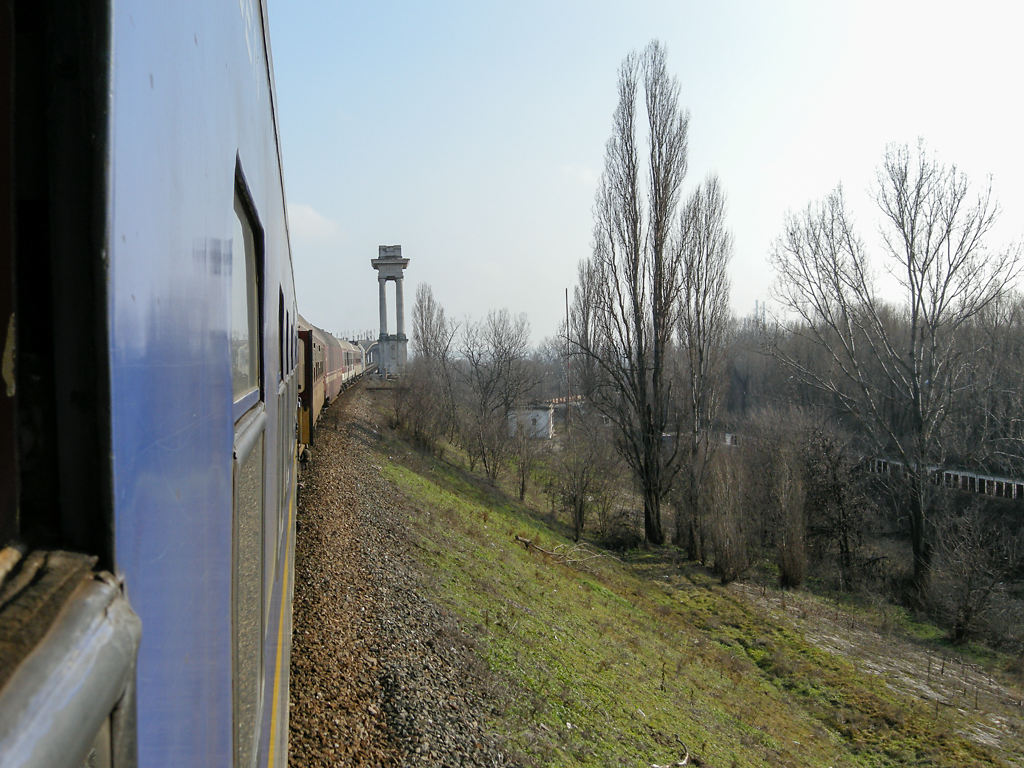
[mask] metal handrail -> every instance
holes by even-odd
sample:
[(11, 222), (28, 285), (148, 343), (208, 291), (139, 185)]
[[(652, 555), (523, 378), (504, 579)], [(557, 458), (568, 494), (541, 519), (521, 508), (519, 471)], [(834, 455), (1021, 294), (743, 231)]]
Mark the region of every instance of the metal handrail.
[[(109, 573), (86, 572), (58, 612), (47, 630), (12, 671), (0, 691), (0, 766), (15, 768), (70, 767), (101, 763), (116, 768), (133, 768), (137, 762), (134, 691), (136, 660), (142, 624), (128, 603), (116, 579)], [(29, 586), (4, 604), (0, 621), (18, 611), (31, 613), (38, 610), (39, 598)]]

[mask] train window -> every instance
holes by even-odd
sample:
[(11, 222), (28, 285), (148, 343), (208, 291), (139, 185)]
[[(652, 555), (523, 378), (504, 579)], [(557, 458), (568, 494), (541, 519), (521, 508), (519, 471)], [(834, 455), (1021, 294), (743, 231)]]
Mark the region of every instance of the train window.
[(262, 645), (264, 618), (264, 432), (265, 412), (261, 409), (252, 417), (246, 417), (244, 425), (236, 439), (234, 491), (233, 614), (234, 646), (233, 663), (236, 765), (250, 765), (254, 757), (263, 690), (263, 649)]
[(235, 765), (249, 765), (255, 760), (264, 685), (263, 638), (266, 619), (264, 605), (264, 566), (265, 466), (267, 410), (262, 396), (268, 372), (263, 363), (263, 355), (269, 352), (261, 340), (264, 326), (263, 233), (241, 170), (237, 167), (234, 205), (234, 228), (231, 252), (231, 357), (233, 412), (236, 424), (234, 440), (232, 584), (233, 684)]
[(278, 346), (279, 380), (283, 381), (286, 363), (286, 328), (283, 289), (279, 290), (279, 307)]
[(240, 193), (236, 193), (234, 208), (235, 213), (231, 263), (232, 292), (231, 297), (231, 348), (233, 400), (244, 405), (242, 413), (259, 399), (260, 376), (260, 339), (259, 335), (260, 281), (259, 268), (261, 260), (258, 253), (257, 230)]

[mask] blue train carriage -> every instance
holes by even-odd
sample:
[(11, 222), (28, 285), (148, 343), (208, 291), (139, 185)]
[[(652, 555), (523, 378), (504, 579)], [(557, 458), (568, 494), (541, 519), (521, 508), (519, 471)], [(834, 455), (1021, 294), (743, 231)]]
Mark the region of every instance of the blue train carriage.
[(3, 103), (0, 310), (5, 335), (0, 429), (0, 765), (285, 766), (294, 528), (297, 319), (281, 170), (266, 9), (253, 0), (76, 4), (38, 0), (8, 4), (0, 16), (0, 99)]

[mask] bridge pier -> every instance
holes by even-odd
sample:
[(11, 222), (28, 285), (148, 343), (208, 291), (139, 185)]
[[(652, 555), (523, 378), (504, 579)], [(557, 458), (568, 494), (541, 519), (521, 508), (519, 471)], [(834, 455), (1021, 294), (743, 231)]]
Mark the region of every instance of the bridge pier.
[[(371, 260), (371, 265), (378, 273), (380, 333), (378, 343), (378, 372), (387, 375), (400, 375), (404, 373), (407, 360), (407, 338), (404, 325), (404, 271), (410, 259), (402, 257), (401, 245), (381, 246), (378, 251), (378, 258)], [(396, 285), (396, 334), (388, 334), (386, 286), (387, 281), (394, 281)]]

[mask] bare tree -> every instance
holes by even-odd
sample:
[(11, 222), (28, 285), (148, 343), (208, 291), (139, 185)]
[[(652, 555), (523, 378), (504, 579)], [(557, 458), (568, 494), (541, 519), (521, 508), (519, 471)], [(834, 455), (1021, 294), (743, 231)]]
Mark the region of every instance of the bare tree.
[(807, 482), (808, 536), (819, 561), (832, 563), (836, 567), (840, 590), (850, 590), (862, 542), (869, 524), (874, 516), (876, 504), (867, 492), (861, 458), (853, 448), (849, 438), (831, 425), (820, 426), (820, 422), (807, 436)]
[(770, 486), (770, 497), (777, 526), (776, 539), (780, 586), (784, 588), (797, 588), (803, 583), (806, 573), (806, 527), (805, 508), (806, 492), (801, 457), (791, 447), (787, 446), (773, 452), (771, 463)]
[(507, 414), (533, 384), (526, 361), (530, 331), (526, 315), (513, 316), (505, 309), (490, 312), (482, 322), (464, 324), (459, 350), (463, 360), (459, 369), (462, 387), (460, 429), (463, 444), (473, 461), (480, 460), (489, 479), (495, 483), (512, 445), (507, 423)]
[(530, 432), (524, 424), (516, 422), (512, 437), (512, 454), (515, 464), (519, 500), (524, 501), (531, 477), (540, 461), (545, 444), (543, 440)]
[(939, 556), (938, 574), (944, 588), (936, 592), (937, 607), (950, 627), (950, 639), (955, 643), (962, 643), (977, 633), (998, 603), (998, 599), (1006, 592), (1014, 574), (1024, 566), (1024, 538), (1019, 531), (1015, 534), (995, 513), (984, 514), (984, 501), (975, 499), (962, 513), (947, 521), (940, 529), (936, 543)]
[(953, 416), (956, 420), (953, 432), (957, 438), (950, 447), (950, 453), (958, 466), (970, 465), (1000, 474), (1024, 477), (1024, 386), (1020, 385), (1024, 377), (1024, 295), (1011, 294), (993, 303), (982, 312), (962, 335), (961, 346), (968, 368), (966, 385), (960, 388)]
[(998, 212), (988, 187), (974, 197), (965, 175), (955, 168), (940, 164), (920, 144), (916, 153), (905, 147), (890, 147), (878, 175), (877, 202), (882, 214), (881, 251), (886, 267), (898, 285), (903, 298), (896, 308), (886, 306), (875, 283), (867, 250), (849, 219), (841, 189), (787, 222), (785, 233), (774, 248), (773, 261), (779, 276), (778, 299), (796, 317), (790, 331), (823, 353), (823, 363), (779, 350), (780, 359), (805, 380), (824, 391), (861, 423), (878, 454), (899, 459), (905, 468), (916, 588), (922, 597), (927, 586), (932, 560), (929, 466), (943, 462), (941, 432), (966, 369), (956, 338), (961, 327), (997, 299), (1020, 272), (1019, 248), (991, 252), (984, 243)]
[(749, 480), (747, 465), (742, 456), (727, 452), (717, 454), (711, 466), (709, 476), (709, 492), (702, 498), (702, 502), (715, 510), (713, 514), (705, 514), (708, 529), (707, 534), (714, 556), (713, 571), (718, 574), (723, 585), (738, 578), (750, 567), (750, 549)]
[[(679, 470), (678, 451), (679, 430), (678, 411), (671, 406), (671, 372), (668, 358), (676, 325), (681, 249), (672, 246), (680, 188), (686, 171), (688, 115), (679, 105), (679, 83), (667, 73), (664, 47), (653, 41), (641, 54), (630, 54), (619, 69), (618, 102), (613, 118), (613, 133), (606, 146), (605, 168), (595, 203), (594, 253), (587, 269), (594, 279), (587, 284), (594, 289), (589, 335), (574, 335), (572, 339), (577, 351), (595, 364), (600, 380), (593, 394), (593, 402), (616, 425), (619, 450), (636, 477), (643, 497), (645, 540), (659, 545), (664, 542), (660, 506)], [(638, 141), (637, 99), (642, 95), (645, 108), (647, 142)], [(577, 317), (590, 308), (579, 305), (581, 297), (577, 292)]]
[(412, 314), (412, 338), (414, 355), (431, 360), (447, 360), (450, 356), (451, 347), (457, 331), (457, 324), (453, 323), (446, 317), (444, 309), (434, 296), (430, 284), (420, 283), (417, 287)]
[(573, 292), (573, 301), (570, 308), (567, 353), (569, 372), (568, 378), (571, 391), (587, 399), (592, 399), (600, 381), (600, 369), (593, 354), (600, 346), (597, 330), (598, 326), (597, 319), (599, 300), (604, 293), (600, 281), (602, 277), (593, 258), (579, 261), (577, 282)]
[(678, 545), (686, 544), (690, 559), (704, 559), (700, 550), (699, 519), (702, 489), (713, 452), (718, 444), (711, 433), (721, 402), (729, 321), (729, 283), (726, 271), (732, 252), (732, 238), (725, 225), (725, 198), (717, 178), (710, 175), (687, 201), (682, 214), (682, 237), (681, 290), (679, 298), (678, 333), (685, 388), (688, 397), (683, 400), (687, 431), (683, 503), (677, 506), (675, 541)]
[(570, 433), (565, 436), (555, 464), (555, 486), (558, 498), (563, 508), (568, 512), (573, 526), (574, 540), (578, 541), (584, 529), (590, 509), (608, 505), (613, 490), (619, 487), (619, 460), (609, 445), (608, 429), (596, 415), (582, 411), (573, 416), (573, 426)]
[(395, 389), (401, 405), (400, 420), (408, 427), (415, 439), (427, 446), (434, 446), (439, 436), (446, 434), (451, 435), (454, 423), (454, 400), (452, 366), (452, 346), (458, 327), (447, 319), (443, 308), (435, 298), (429, 284), (420, 284), (417, 289), (412, 315), (414, 357), (408, 367), (405, 385)]
[(786, 393), (782, 383), (790, 374), (768, 353), (770, 332), (766, 317), (759, 312), (732, 321), (729, 336), (728, 360), (727, 369), (728, 385), (726, 389), (725, 408), (732, 419), (743, 419), (756, 410), (770, 405), (778, 406)]
[(557, 398), (566, 395), (566, 356), (564, 323), (560, 323), (558, 335), (543, 339), (531, 352), (527, 361), (531, 377), (536, 383), (531, 393), (536, 399), (545, 400)]

